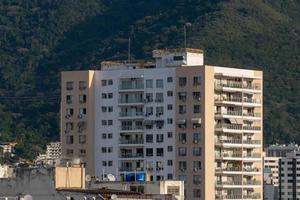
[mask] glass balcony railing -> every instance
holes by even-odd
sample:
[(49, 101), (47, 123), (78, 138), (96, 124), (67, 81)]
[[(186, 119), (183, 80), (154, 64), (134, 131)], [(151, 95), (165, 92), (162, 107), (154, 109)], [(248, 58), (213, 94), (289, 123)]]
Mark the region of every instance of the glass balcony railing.
[(261, 114), (259, 113), (245, 113), (244, 111), (244, 113), (241, 111), (219, 111), (214, 114), (219, 115), (225, 115), (238, 116), (257, 117), (261, 117)]
[(243, 126), (240, 124), (218, 124), (214, 126), (216, 127), (214, 128), (222, 128), (226, 129), (239, 130), (250, 130), (257, 131), (261, 130), (261, 127), (259, 126), (248, 126), (250, 125)]
[(258, 99), (247, 98), (233, 97), (219, 97), (215, 98), (215, 101), (224, 102), (224, 101), (238, 103), (250, 103), (259, 104), (262, 102)]
[(120, 100), (119, 98), (119, 103), (123, 103), (121, 104), (128, 103), (143, 103), (144, 102), (143, 98), (131, 98), (125, 99), (127, 98), (121, 98)]
[(132, 117), (143, 116), (144, 115), (143, 112), (120, 112), (119, 115), (121, 117)]
[(121, 130), (123, 131), (130, 130), (143, 130), (143, 126), (142, 125), (130, 126), (126, 125), (128, 126), (123, 125), (125, 126), (121, 126)]
[(119, 89), (120, 90), (131, 90), (140, 89), (144, 89), (144, 86), (143, 82), (125, 82), (124, 84), (124, 82), (120, 84)]
[(232, 88), (243, 89), (241, 88), (245, 89), (260, 90), (261, 88), (259, 84), (244, 84), (241, 82), (228, 82), (226, 83), (215, 83), (215, 88), (218, 89), (222, 89), (224, 87)]
[(144, 143), (143, 139), (120, 139), (119, 142), (119, 144), (143, 144)]
[(126, 153), (128, 154), (123, 153), (121, 155), (120, 153), (120, 158), (140, 158), (145, 156), (143, 154), (133, 153)]

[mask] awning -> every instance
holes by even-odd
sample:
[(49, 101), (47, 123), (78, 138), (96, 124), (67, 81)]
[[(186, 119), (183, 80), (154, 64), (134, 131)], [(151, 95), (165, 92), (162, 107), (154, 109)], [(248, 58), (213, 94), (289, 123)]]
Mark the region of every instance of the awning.
[(201, 118), (192, 118), (192, 123), (196, 123), (201, 124), (202, 121)]
[(177, 122), (177, 124), (186, 124), (186, 120), (184, 119), (179, 119)]

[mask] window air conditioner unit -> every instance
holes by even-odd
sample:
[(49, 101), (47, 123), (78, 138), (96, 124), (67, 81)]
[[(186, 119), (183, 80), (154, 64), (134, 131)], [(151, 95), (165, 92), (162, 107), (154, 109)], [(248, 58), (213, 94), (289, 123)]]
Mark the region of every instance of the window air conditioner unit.
[(79, 113), (78, 118), (82, 118), (83, 116), (84, 115), (80, 114)]
[(194, 140), (194, 143), (197, 144), (198, 144), (199, 141), (198, 140)]
[(182, 140), (182, 144), (185, 144), (186, 142), (186, 140)]

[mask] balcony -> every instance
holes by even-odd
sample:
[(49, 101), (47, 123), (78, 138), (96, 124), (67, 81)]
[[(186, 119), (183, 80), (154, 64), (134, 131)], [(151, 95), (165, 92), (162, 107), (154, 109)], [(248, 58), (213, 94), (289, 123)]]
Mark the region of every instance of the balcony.
[(240, 124), (230, 124), (222, 123), (224, 124), (219, 124), (215, 125), (215, 127), (216, 131), (229, 132), (235, 133), (248, 132), (259, 132), (261, 131), (261, 127), (259, 126), (250, 126), (248, 125), (244, 126)]
[(120, 99), (119, 100), (119, 104), (143, 104), (144, 102), (143, 98), (131, 98), (125, 99), (127, 98), (122, 98)]
[(121, 131), (130, 132), (134, 131), (134, 132), (138, 131), (136, 132), (143, 131), (143, 126), (141, 125), (130, 125), (132, 126), (128, 125), (124, 125), (122, 126), (121, 127)]
[(221, 200), (237, 199), (261, 199), (261, 198), (260, 194), (252, 194), (246, 195), (238, 194), (224, 195), (220, 194), (216, 194), (216, 199)]
[(144, 117), (144, 113), (142, 112), (120, 112), (119, 115), (120, 118), (142, 118)]
[(216, 168), (216, 173), (231, 173), (242, 172), (242, 168), (240, 167), (225, 167), (223, 168)]
[(250, 181), (245, 181), (244, 180), (243, 185), (250, 186), (256, 186), (261, 185), (261, 182), (256, 180), (248, 180)]
[(216, 98), (215, 99), (215, 103), (220, 104), (231, 104), (239, 106), (261, 106), (261, 101), (258, 99), (247, 98), (235, 97), (218, 97)]
[(243, 158), (243, 157), (242, 153), (225, 153), (219, 154), (221, 153), (216, 153), (215, 156), (216, 159), (221, 159), (230, 160), (234, 160), (239, 159), (239, 160)]
[(143, 145), (144, 141), (143, 139), (120, 139), (119, 142), (119, 144), (132, 145), (137, 145), (138, 144)]
[(122, 158), (142, 158), (145, 156), (143, 154), (137, 153), (121, 153), (119, 157)]
[(129, 167), (121, 166), (119, 169), (120, 172), (127, 172), (140, 171), (144, 171), (144, 168), (139, 168)]
[(215, 113), (216, 117), (229, 118), (233, 118), (231, 117), (238, 118), (253, 119), (253, 118), (258, 119), (262, 118), (260, 113), (251, 113), (239, 111), (219, 111)]
[(215, 83), (215, 90), (226, 91), (230, 92), (232, 91), (248, 93), (259, 93), (261, 92), (261, 88), (259, 84), (244, 84), (241, 82), (228, 82), (226, 83)]
[(129, 91), (127, 90), (134, 91), (140, 91), (144, 89), (144, 85), (142, 81), (138, 81), (136, 82), (123, 82), (119, 85), (119, 89), (120, 93), (122, 91)]
[(216, 145), (229, 146), (257, 146), (259, 147), (261, 143), (261, 140), (249, 140), (233, 139), (217, 139), (216, 141)]
[(240, 181), (217, 181), (216, 184), (217, 187), (223, 187), (226, 186), (224, 187), (229, 186), (242, 186), (242, 182)]

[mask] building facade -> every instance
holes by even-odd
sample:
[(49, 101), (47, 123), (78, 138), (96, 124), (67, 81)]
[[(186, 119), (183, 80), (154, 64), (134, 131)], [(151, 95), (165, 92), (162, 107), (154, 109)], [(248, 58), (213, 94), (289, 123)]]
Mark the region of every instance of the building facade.
[(263, 79), (261, 71), (247, 70), (204, 65), (203, 58), (203, 51), (198, 49), (171, 49), (169, 50), (153, 50), (153, 56), (156, 62), (140, 62), (136, 63), (116, 62), (103, 62), (100, 71), (74, 71), (62, 72), (61, 89), (62, 93), (61, 112), (61, 130), (62, 154), (64, 158), (75, 158), (80, 157), (86, 164), (87, 173), (93, 174), (105, 178), (108, 173), (124, 179), (130, 174), (145, 174), (145, 180), (149, 181), (172, 180), (185, 180), (186, 199), (262, 199), (263, 182), (262, 149), (262, 118), (263, 112), (262, 95)]
[(279, 161), (279, 199), (282, 200), (296, 199), (300, 199), (300, 150), (295, 150), (297, 151), (291, 152), (286, 154), (286, 157), (280, 158)]

